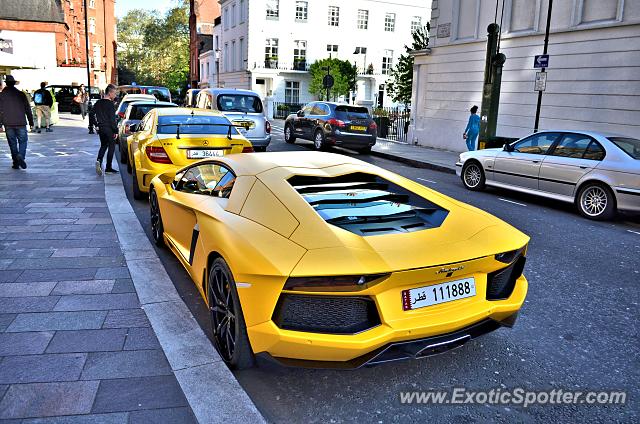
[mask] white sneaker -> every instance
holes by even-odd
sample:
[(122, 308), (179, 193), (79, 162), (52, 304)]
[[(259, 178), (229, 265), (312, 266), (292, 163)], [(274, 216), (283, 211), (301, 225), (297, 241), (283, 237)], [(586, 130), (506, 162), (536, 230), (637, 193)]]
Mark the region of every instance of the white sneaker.
[(100, 161), (96, 161), (95, 167), (96, 173), (99, 176), (103, 176), (102, 165)]

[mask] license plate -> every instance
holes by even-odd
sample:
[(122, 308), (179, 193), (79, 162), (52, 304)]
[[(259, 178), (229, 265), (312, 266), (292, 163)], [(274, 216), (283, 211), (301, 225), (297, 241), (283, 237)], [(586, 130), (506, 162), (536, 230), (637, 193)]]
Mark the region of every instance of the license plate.
[(238, 127), (241, 127), (247, 130), (249, 130), (255, 128), (255, 122), (246, 120), (241, 121), (237, 120), (232, 123)]
[(354, 131), (366, 131), (367, 127), (363, 126), (351, 126), (350, 129)]
[(199, 159), (215, 157), (223, 156), (223, 150), (215, 150), (211, 149), (207, 150), (193, 149), (189, 149), (191, 150), (187, 150), (187, 158), (192, 159)]
[(465, 279), (452, 281), (439, 284), (406, 290), (402, 291), (403, 310), (411, 310), (475, 296), (476, 292), (474, 277)]

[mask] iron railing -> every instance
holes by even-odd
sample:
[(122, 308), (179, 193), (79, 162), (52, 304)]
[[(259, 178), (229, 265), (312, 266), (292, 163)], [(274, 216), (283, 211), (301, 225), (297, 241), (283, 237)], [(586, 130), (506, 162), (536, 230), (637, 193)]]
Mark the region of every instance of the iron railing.
[(372, 116), (378, 127), (378, 137), (405, 143), (407, 142), (407, 136), (410, 119), (410, 109), (406, 107), (401, 106), (397, 107), (374, 108), (372, 112)]
[(277, 102), (276, 102), (273, 102), (273, 114), (275, 119), (286, 119), (289, 114), (295, 113), (303, 108), (304, 104), (302, 103)]

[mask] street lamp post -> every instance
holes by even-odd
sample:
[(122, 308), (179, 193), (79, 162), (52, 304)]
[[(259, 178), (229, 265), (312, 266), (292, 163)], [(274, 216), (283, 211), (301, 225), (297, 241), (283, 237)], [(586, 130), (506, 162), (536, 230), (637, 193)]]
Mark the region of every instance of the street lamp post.
[(220, 85), (220, 65), (221, 51), (218, 47), (215, 51), (216, 66), (216, 70), (217, 86), (219, 89)]
[(89, 99), (88, 101), (89, 115), (89, 120), (88, 129), (90, 134), (94, 133), (91, 116), (92, 111), (91, 96), (91, 75), (89, 53), (89, 38), (88, 21), (87, 0), (83, 0), (84, 17), (85, 29), (85, 52), (86, 60), (87, 82), (87, 91)]
[[(546, 29), (544, 43), (543, 54), (546, 55), (548, 51), (548, 46), (550, 27), (551, 16), (552, 10), (553, 0), (549, 0), (547, 14)], [(539, 126), (539, 122), (541, 106), (543, 92), (539, 89), (538, 94), (534, 127), (534, 132), (538, 132)], [(542, 73), (546, 73), (546, 68), (542, 68)]]

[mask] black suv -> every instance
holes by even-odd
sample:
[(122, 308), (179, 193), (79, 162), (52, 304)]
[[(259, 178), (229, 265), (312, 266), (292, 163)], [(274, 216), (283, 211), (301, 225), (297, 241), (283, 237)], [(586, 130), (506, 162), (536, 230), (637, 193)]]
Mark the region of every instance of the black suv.
[(376, 142), (377, 127), (366, 107), (318, 101), (307, 104), (303, 109), (287, 117), (284, 128), (284, 135), (286, 143), (292, 143), (298, 138), (313, 140), (316, 150), (323, 150), (330, 146), (339, 146), (356, 150), (361, 153), (369, 153)]
[[(72, 100), (78, 93), (80, 87), (75, 85), (49, 85), (44, 88), (50, 91), (52, 90), (58, 104), (58, 112), (70, 112), (74, 114), (81, 114), (80, 106)], [(98, 87), (91, 86), (91, 95), (90, 97), (92, 104), (96, 101), (100, 99), (100, 91)]]

